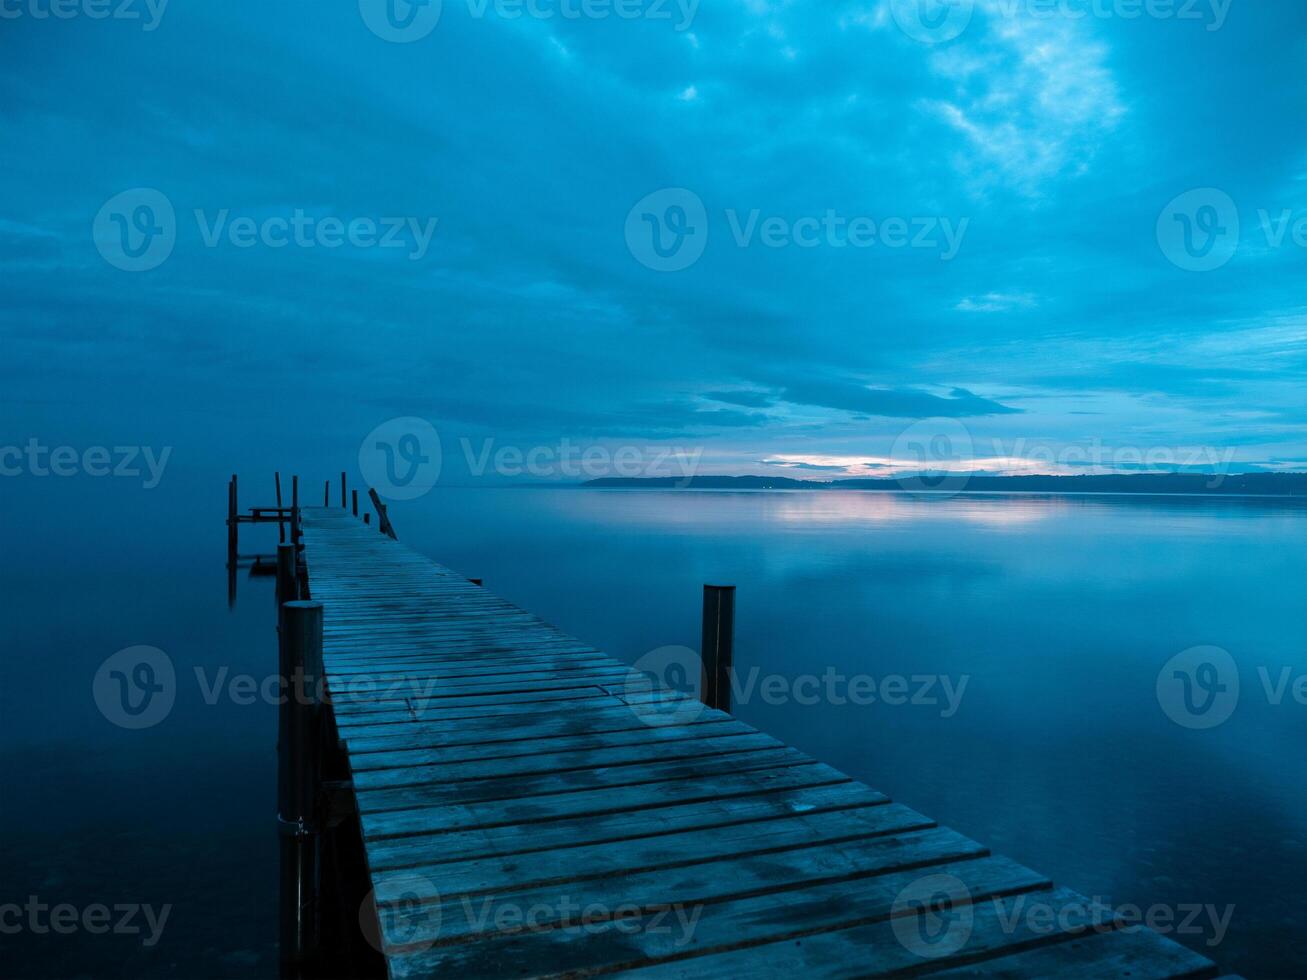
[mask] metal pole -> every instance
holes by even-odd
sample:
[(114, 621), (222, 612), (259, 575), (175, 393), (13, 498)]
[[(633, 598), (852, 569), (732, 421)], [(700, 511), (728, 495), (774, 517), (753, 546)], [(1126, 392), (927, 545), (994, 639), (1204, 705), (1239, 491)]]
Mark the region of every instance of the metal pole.
[(703, 592), (702, 642), (701, 647), (702, 669), (700, 698), (708, 707), (727, 712), (731, 711), (731, 677), (733, 661), (735, 586), (721, 586), (705, 585)]
[(319, 849), (317, 802), (321, 781), (323, 604), (311, 601), (291, 601), (281, 606), (280, 660), (287, 686), (279, 717), (278, 807), (281, 850), (281, 897), (280, 932), (282, 973), (291, 977), (314, 958), (318, 948), (320, 919), (318, 881)]

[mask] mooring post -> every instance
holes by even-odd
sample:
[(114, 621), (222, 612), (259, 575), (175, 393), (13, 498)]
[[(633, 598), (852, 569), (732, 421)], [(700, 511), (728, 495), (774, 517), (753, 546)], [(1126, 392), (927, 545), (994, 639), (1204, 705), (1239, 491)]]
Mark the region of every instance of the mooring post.
[(351, 490), (352, 500), (352, 514), (356, 519), (359, 515), (359, 498), (357, 489)]
[(330, 507), (330, 500), (331, 480), (326, 480), (324, 486), (324, 507)]
[(346, 479), (347, 475), (345, 471), (342, 471), (340, 479), (341, 495), (341, 504), (342, 510), (348, 506), (347, 495), (347, 484)]
[(283, 544), (278, 545), (277, 552), (276, 598), (279, 612), (278, 621), (280, 630), (280, 610), (285, 603), (298, 601), (297, 558), (295, 543)]
[(238, 511), (237, 488), (237, 478), (234, 474), (229, 481), (228, 492), (228, 515), (227, 519), (228, 535), (228, 567), (234, 567), (237, 561), (238, 553)]
[(278, 510), (279, 528), (279, 543), (284, 543), (286, 538), (286, 523), (282, 512), (283, 504), (283, 499), (280, 472), (275, 470), (275, 486), (276, 506)]
[(731, 711), (731, 676), (733, 665), (735, 586), (721, 586), (705, 585), (703, 592), (702, 642), (701, 647), (702, 669), (700, 698), (708, 707), (727, 712)]
[(236, 602), (238, 554), (238, 535), (239, 531), (236, 474), (229, 480), (228, 493), (227, 541), (227, 571), (229, 608), (234, 608)]
[(292, 475), (292, 482), (291, 528), (291, 543), (298, 547), (299, 543), (300, 533), (299, 522), (300, 518), (299, 511), (299, 484), (297, 475)]
[(375, 488), (369, 488), (369, 495), (378, 515), (378, 520), (380, 531), (386, 534), (393, 539), (398, 539), (390, 520), (389, 521), (386, 505), (382, 503), (378, 494)]
[(295, 976), (318, 953), (320, 918), (318, 887), (319, 844), (317, 804), (321, 782), (322, 748), (322, 672), (323, 606), (321, 602), (293, 601), (282, 604), (280, 619), (280, 663), (286, 687), (279, 715), (278, 774), (278, 819), (280, 834), (280, 945), (283, 976)]

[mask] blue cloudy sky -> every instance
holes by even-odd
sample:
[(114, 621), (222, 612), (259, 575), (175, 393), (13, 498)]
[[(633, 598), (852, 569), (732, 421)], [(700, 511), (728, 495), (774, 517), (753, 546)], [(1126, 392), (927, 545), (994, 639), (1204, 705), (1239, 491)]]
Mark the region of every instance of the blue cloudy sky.
[(1307, 265), (1307, 7), (1297, 0), (922, 0), (631, 0), (449, 1), (411, 8), (405, 1), (87, 0), (2, 0), (0, 32), (3, 302), (5, 441), (174, 445), (174, 461), (223, 467), (293, 442), (325, 457), (351, 455), (367, 432), (396, 416), (424, 417), (437, 428), (452, 472), (485, 446), (693, 447), (705, 472), (898, 473), (942, 445), (955, 465), (990, 472), (1129, 470), (1142, 465), (1306, 469)]

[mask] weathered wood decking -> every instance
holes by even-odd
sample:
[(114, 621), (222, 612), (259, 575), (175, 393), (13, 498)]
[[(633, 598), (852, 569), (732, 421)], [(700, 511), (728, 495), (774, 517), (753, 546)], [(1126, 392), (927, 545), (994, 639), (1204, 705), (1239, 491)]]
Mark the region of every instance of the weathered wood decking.
[(339, 733), (346, 745), (391, 976), (468, 978), (633, 972), (649, 977), (813, 977), (937, 973), (947, 976), (1215, 977), (1209, 961), (1151, 932), (1104, 928), (1059, 932), (1031, 909), (1076, 910), (1085, 900), (719, 711), (667, 711), (667, 695), (632, 682), (630, 669), (335, 509), (305, 510), (303, 538), (311, 596), (325, 605), (324, 658)]

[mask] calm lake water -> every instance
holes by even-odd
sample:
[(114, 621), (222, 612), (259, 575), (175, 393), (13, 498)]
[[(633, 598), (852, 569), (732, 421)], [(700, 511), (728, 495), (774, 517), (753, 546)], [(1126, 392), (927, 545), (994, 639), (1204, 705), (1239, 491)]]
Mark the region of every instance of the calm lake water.
[[(702, 583), (738, 585), (736, 667), (750, 691), (735, 711), (743, 719), (1072, 888), (1119, 906), (1203, 909), (1182, 941), (1251, 978), (1307, 974), (1307, 915), (1299, 898), (1307, 859), (1307, 706), (1293, 700), (1293, 680), (1307, 675), (1307, 507), (1285, 502), (1169, 498), (917, 496), (813, 492), (720, 493), (517, 489), (442, 489), (391, 511), (402, 540), (629, 663), (665, 645), (697, 646)], [(276, 966), (275, 707), (206, 693), (241, 673), (264, 678), (276, 668), (271, 583), (242, 579), (236, 610), (226, 609), (220, 481), (204, 486), (212, 513), (195, 513), (196, 489), (178, 486), (143, 495), (110, 487), (100, 509), (75, 507), (75, 487), (42, 487), (42, 506), (67, 515), (55, 549), (30, 527), (0, 572), (11, 605), (0, 755), (5, 775), (0, 901), (172, 907), (155, 944), (141, 915), (142, 936), (36, 933), (0, 936), (2, 976), (275, 976)], [(178, 698), (167, 719), (141, 732), (109, 724), (91, 696), (96, 671), (113, 652), (140, 643), (164, 649), (177, 668)], [(1184, 699), (1171, 658), (1200, 645), (1229, 652), (1197, 656), (1218, 669)], [(896, 701), (902, 676), (908, 703), (865, 703), (867, 689)]]

